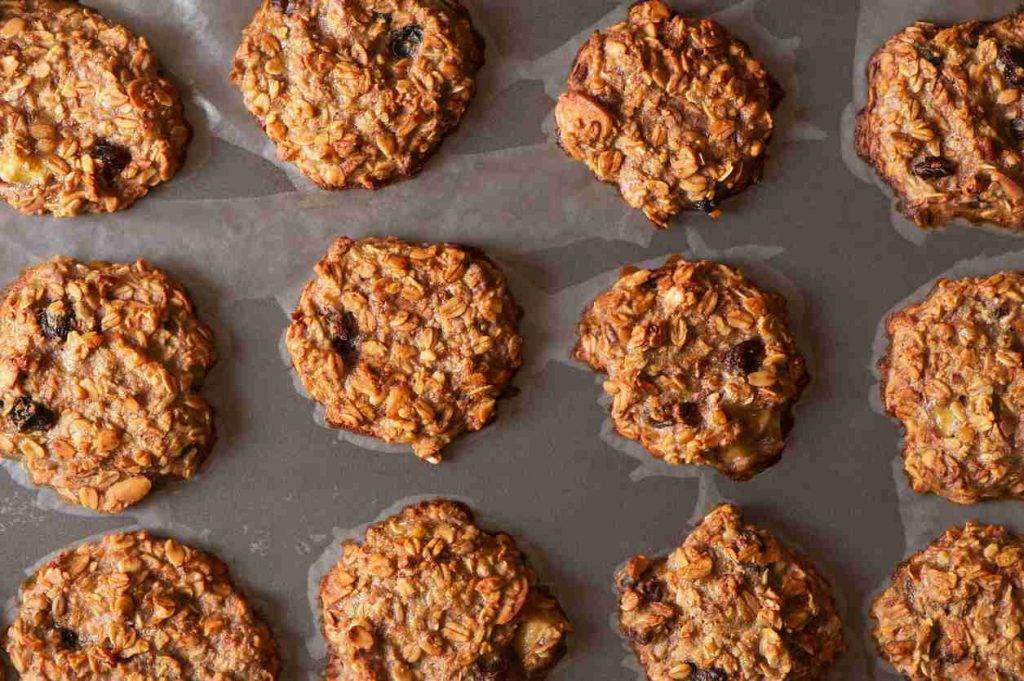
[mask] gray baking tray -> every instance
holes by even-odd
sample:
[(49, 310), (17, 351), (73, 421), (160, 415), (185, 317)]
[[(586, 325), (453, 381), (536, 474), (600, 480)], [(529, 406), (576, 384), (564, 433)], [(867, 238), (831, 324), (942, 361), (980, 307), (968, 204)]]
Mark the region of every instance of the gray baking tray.
[[(29, 263), (60, 253), (86, 259), (130, 260), (143, 255), (183, 280), (216, 334), (221, 359), (206, 391), (217, 410), (220, 440), (198, 478), (165, 486), (121, 517), (101, 517), (56, 503), (53, 495), (25, 486), (15, 466), (0, 476), (0, 595), (8, 600), (6, 622), (25, 571), (72, 542), (122, 528), (144, 526), (212, 551), (227, 562), (277, 635), (285, 665), (284, 679), (316, 678), (324, 664), (315, 606), (315, 584), (336, 555), (337, 542), (412, 499), (444, 494), (470, 502), (484, 523), (517, 536), (575, 623), (568, 655), (549, 678), (634, 680), (640, 675), (616, 629), (612, 573), (629, 555), (668, 551), (689, 531), (691, 523), (717, 501), (728, 499), (810, 556), (834, 584), (850, 647), (832, 679), (892, 679), (871, 644), (867, 606), (897, 564), (948, 526), (975, 517), (1024, 530), (1019, 501), (962, 507), (909, 492), (898, 461), (899, 429), (880, 413), (874, 364), (883, 351), (878, 324), (893, 307), (924, 292), (936, 277), (1024, 267), (1024, 242), (1012, 235), (960, 225), (925, 235), (893, 214), (890, 200), (849, 149), (853, 116), (863, 96), (863, 63), (882, 40), (916, 18), (947, 21), (995, 17), (1016, 9), (1017, 2), (972, 0), (670, 0), (685, 13), (713, 15), (751, 46), (787, 90), (764, 182), (726, 203), (720, 220), (686, 214), (661, 233), (559, 150), (552, 139), (552, 110), (578, 46), (593, 29), (623, 18), (627, 2), (606, 0), (466, 0), (475, 23), (488, 42), (479, 93), (464, 123), (417, 178), (379, 191), (322, 192), (278, 160), (227, 78), (235, 45), (258, 0), (90, 0), (92, 5), (150, 39), (168, 72), (182, 87), (196, 132), (185, 171), (126, 213), (61, 220), (23, 217), (0, 206), (0, 279), (7, 282)], [(457, 241), (482, 247), (503, 266), (524, 309), (527, 365), (517, 379), (519, 394), (501, 402), (496, 423), (449, 446), (441, 466), (420, 463), (410, 453), (324, 428), (312, 403), (297, 389), (281, 344), (289, 312), (316, 259), (339, 234)], [(568, 360), (576, 318), (584, 304), (627, 263), (658, 263), (676, 253), (731, 261), (786, 296), (812, 376), (781, 463), (747, 483), (733, 483), (706, 469), (664, 467), (611, 432), (597, 376)]]

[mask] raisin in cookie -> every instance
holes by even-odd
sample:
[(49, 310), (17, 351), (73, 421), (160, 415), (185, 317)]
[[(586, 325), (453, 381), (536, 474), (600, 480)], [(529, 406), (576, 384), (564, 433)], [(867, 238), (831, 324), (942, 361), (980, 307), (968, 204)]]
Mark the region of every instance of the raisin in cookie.
[(653, 559), (643, 555), (633, 556), (615, 576), (619, 594), (619, 623), (651, 681), (678, 679), (746, 681), (812, 680), (821, 678), (845, 649), (842, 628), (828, 583), (807, 560), (784, 547), (766, 530), (743, 523), (738, 508), (725, 504), (713, 509), (669, 557)]
[(975, 222), (990, 222), (1009, 229), (1024, 229), (1024, 166), (1022, 162), (1024, 131), (1024, 14), (1017, 14), (989, 24), (973, 21), (945, 28), (919, 21), (891, 38), (873, 57), (868, 68), (869, 90), (867, 104), (859, 114), (856, 141), (858, 153), (872, 164), (897, 195), (899, 210), (922, 228), (934, 227), (960, 217)]
[(611, 412), (617, 431), (624, 437), (640, 441), (654, 456), (672, 464), (689, 463), (711, 465), (733, 479), (747, 479), (778, 461), (791, 420), (791, 409), (808, 380), (804, 362), (788, 329), (784, 299), (777, 294), (763, 292), (734, 268), (709, 261), (688, 262), (675, 255), (656, 270), (626, 268), (613, 287), (599, 295), (586, 310), (579, 325), (575, 357), (608, 376), (603, 388), (612, 398)]
[(568, 91), (560, 97), (555, 111), (559, 143), (570, 157), (584, 162), (600, 180), (617, 185), (627, 204), (640, 209), (659, 227), (666, 227), (671, 217), (684, 209), (696, 209), (716, 216), (718, 203), (760, 179), (767, 145), (774, 127), (772, 112), (781, 97), (781, 90), (747, 48), (713, 20), (684, 18), (658, 0), (642, 0), (631, 7), (626, 21), (593, 34), (580, 50), (568, 79)]
[(414, 175), (461, 120), (475, 91), (475, 74), (483, 63), (483, 45), (463, 7), (453, 0), (264, 0), (237, 50), (232, 78), (242, 91), (246, 107), (259, 120), (283, 160), (294, 163), (309, 179), (324, 188), (374, 188)]
[(304, 288), (287, 334), (287, 346), (300, 379), (312, 398), (325, 406), (327, 424), (395, 443), (410, 443), (417, 457), (438, 464), (441, 449), (462, 431), (477, 431), (495, 417), (495, 404), (523, 362), (518, 324), (521, 312), (511, 296), (501, 271), (479, 251), (450, 244), (410, 244), (394, 238), (370, 238), (359, 241), (340, 237), (316, 266), (316, 278)]
[(978, 681), (1024, 678), (1024, 648), (1021, 644), (1021, 630), (1024, 625), (1024, 612), (1019, 596), (1024, 588), (1024, 542), (1002, 527), (969, 522), (962, 528), (951, 528), (922, 551), (913, 555), (898, 567), (889, 586), (873, 603), (870, 615), (877, 621), (873, 633), (880, 653), (906, 678), (915, 681)]
[(323, 633), (331, 653), (326, 678), (333, 681), (384, 681), (406, 679), (433, 681), (514, 678), (513, 667), (532, 675), (546, 671), (560, 659), (570, 627), (557, 602), (536, 584), (536, 577), (510, 535), (480, 530), (466, 506), (448, 500), (435, 500), (410, 506), (395, 515), (367, 528), (363, 543), (347, 542), (341, 558), (321, 582), (320, 593)]
[(66, 501), (113, 514), (143, 499), (158, 478), (190, 478), (214, 443), (214, 429), (210, 407), (199, 393), (203, 380), (216, 358), (210, 329), (198, 319), (186, 292), (163, 272), (141, 260), (133, 264), (87, 263), (61, 257), (27, 269), (5, 290), (0, 301), (0, 455), (21, 460), (34, 484), (53, 486)]
[(902, 422), (906, 432), (903, 454), (904, 467), (914, 491), (936, 493), (958, 503), (973, 503), (986, 498), (1007, 497), (1024, 498), (1024, 355), (1024, 275), (1004, 272), (987, 277), (939, 281), (926, 299), (893, 313), (886, 323), (891, 345), (881, 364), (883, 402), (887, 411)]
[(228, 568), (222, 561), (171, 539), (157, 538), (144, 531), (108, 535), (98, 542), (83, 544), (64, 552), (37, 570), (21, 588), (18, 615), (7, 633), (7, 652), (22, 681), (71, 681), (85, 679), (174, 679), (184, 681), (244, 680), (271, 681), (278, 677), (279, 663), (273, 636), (230, 580)]
[(172, 178), (181, 167), (191, 134), (176, 87), (163, 77), (148, 42), (79, 3), (66, 0), (2, 0), (0, 8), (0, 197), (25, 214), (71, 216), (86, 212), (103, 213), (127, 208), (153, 187)]

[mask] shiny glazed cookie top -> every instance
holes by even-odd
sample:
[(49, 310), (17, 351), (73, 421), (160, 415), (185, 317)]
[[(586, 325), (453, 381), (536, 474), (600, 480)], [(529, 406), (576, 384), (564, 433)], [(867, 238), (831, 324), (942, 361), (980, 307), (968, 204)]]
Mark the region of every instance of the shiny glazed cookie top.
[(708, 261), (687, 262), (676, 256), (655, 270), (626, 268), (613, 287), (599, 295), (586, 310), (579, 325), (575, 357), (608, 376), (603, 388), (612, 399), (611, 414), (619, 434), (639, 441), (656, 457), (673, 464), (691, 463), (711, 465), (732, 478), (745, 480), (778, 461), (791, 420), (790, 411), (808, 380), (803, 360), (788, 329), (784, 300), (776, 294), (763, 292), (732, 267)]
[(454, 0), (265, 0), (247, 29), (236, 54), (232, 78), (242, 91), (246, 107), (258, 119), (277, 148), (280, 159), (294, 163), (310, 180), (325, 188), (377, 187), (415, 174), (451, 130), (458, 125), (475, 91), (474, 75), (483, 63), (483, 43), (472, 28), (467, 12)]
[(322, 581), (320, 593), (323, 630), (330, 652), (327, 679), (357, 681), (488, 679), (514, 678), (514, 666), (531, 675), (545, 671), (561, 658), (569, 625), (556, 601), (536, 584), (536, 578), (510, 536), (480, 530), (466, 506), (443, 499), (410, 506), (388, 519), (369, 526), (362, 543), (346, 542), (341, 559)]
[(743, 523), (738, 508), (723, 504), (710, 512), (678, 548), (666, 558), (652, 559), (642, 555), (633, 557), (616, 574), (620, 625), (651, 681), (686, 679), (718, 681), (786, 681), (792, 679), (812, 680), (821, 678), (846, 647), (829, 585), (808, 561), (784, 548), (768, 531)]
[(221, 680), (272, 681), (278, 677), (279, 661), (271, 634), (230, 580), (227, 567), (217, 559), (171, 539), (156, 538), (144, 531), (108, 535), (64, 552), (37, 570), (21, 588), (18, 615), (6, 635), (6, 650), (21, 679), (28, 681), (70, 681), (84, 679), (172, 679), (178, 681), (210, 681)]
[(961, 504), (997, 497), (1024, 497), (1024, 430), (1020, 426), (1020, 416), (1024, 411), (1024, 277), (1016, 272), (1005, 272), (986, 277), (939, 281), (928, 297), (893, 314), (886, 324), (891, 343), (882, 367), (883, 380), (882, 395), (887, 411), (902, 422), (906, 432), (903, 455), (905, 469), (914, 491), (936, 493)]
[(411, 444), (416, 456), (433, 463), (441, 461), (441, 449), (462, 431), (477, 431), (495, 417), (495, 403), (523, 362), (518, 324), (520, 313), (498, 268), (479, 251), (450, 244), (410, 244), (394, 238), (370, 238), (357, 241), (344, 237), (337, 240), (316, 267), (316, 277), (304, 288), (287, 334), (287, 346), (301, 381), (313, 399), (325, 406), (327, 423), (389, 442)]
[(141, 260), (131, 264), (84, 262), (62, 257), (26, 269), (4, 292), (0, 304), (0, 455), (20, 460), (35, 484), (52, 486), (66, 501), (113, 514), (144, 498), (158, 478), (190, 478), (212, 446), (215, 437), (211, 409), (199, 392), (206, 374), (216, 361), (212, 333), (198, 318), (185, 291), (160, 270)]
[(571, 157), (584, 162), (599, 179), (617, 185), (627, 204), (640, 209), (659, 227), (665, 227), (672, 216), (686, 208), (716, 215), (720, 201), (760, 179), (766, 145), (775, 127), (771, 113), (781, 97), (781, 91), (746, 46), (713, 20), (685, 18), (658, 0), (642, 0), (631, 7), (626, 21), (594, 33), (578, 53), (568, 80), (568, 91), (560, 97), (555, 112), (560, 144)]
[(148, 42), (79, 3), (62, 0), (1, 0), (0, 5), (0, 196), (23, 213), (71, 216), (86, 212), (112, 212), (129, 206), (156, 185), (172, 178), (181, 166), (191, 132), (176, 87), (162, 76)]

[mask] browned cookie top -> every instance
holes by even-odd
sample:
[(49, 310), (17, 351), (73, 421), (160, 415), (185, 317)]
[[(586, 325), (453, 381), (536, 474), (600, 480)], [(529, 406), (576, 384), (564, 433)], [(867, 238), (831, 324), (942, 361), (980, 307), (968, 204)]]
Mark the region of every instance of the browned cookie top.
[(1024, 497), (1024, 427), (1020, 426), (1024, 407), (1024, 275), (1004, 272), (987, 277), (939, 281), (928, 297), (893, 314), (887, 324), (891, 347), (881, 367), (883, 375), (882, 397), (887, 411), (903, 423), (906, 433), (903, 455), (906, 473), (915, 492), (933, 492), (959, 503), (971, 503), (990, 497)]
[(633, 557), (617, 573), (620, 624), (651, 681), (690, 679), (697, 681), (810, 681), (820, 678), (845, 649), (841, 625), (828, 584), (807, 560), (785, 548), (766, 530), (743, 523), (738, 508), (722, 504), (709, 513), (677, 549), (666, 558), (652, 559), (642, 555)]
[(569, 156), (586, 163), (599, 179), (617, 185), (627, 204), (640, 209), (658, 226), (665, 227), (671, 217), (687, 207), (716, 215), (718, 202), (761, 178), (765, 147), (773, 133), (772, 111), (781, 97), (781, 91), (745, 45), (712, 20), (684, 18), (659, 0), (643, 0), (630, 7), (628, 20), (593, 34), (578, 54), (568, 80), (568, 91), (557, 101), (556, 118), (560, 143)]
[(560, 659), (570, 627), (557, 602), (536, 584), (536, 577), (511, 537), (503, 533), (490, 533), (477, 527), (468, 508), (456, 502), (435, 500), (411, 506), (367, 529), (363, 543), (346, 542), (341, 559), (325, 577), (320, 588), (323, 630), (330, 652), (327, 678), (336, 681), (432, 681), (506, 679), (516, 666), (531, 675), (545, 671)]
[(711, 465), (734, 479), (747, 479), (778, 461), (791, 420), (790, 411), (808, 380), (804, 362), (788, 329), (784, 298), (758, 289), (738, 269), (708, 261), (687, 262), (676, 255), (656, 270), (626, 268), (614, 286), (597, 297), (586, 310), (579, 325), (575, 357), (609, 376), (603, 387), (612, 399), (611, 413), (619, 434), (640, 441), (654, 456), (672, 464), (691, 463)]
[(1024, 228), (1024, 168), (1021, 154), (1024, 141), (1024, 100), (1019, 89), (1024, 86), (1024, 14), (1017, 14), (990, 24), (974, 21), (943, 28), (929, 23), (916, 23), (894, 36), (873, 56), (868, 69), (869, 88), (868, 101), (858, 118), (857, 151), (870, 162), (898, 196), (900, 210), (921, 227), (937, 226), (956, 218), (989, 222), (1011, 229)]
[(53, 486), (68, 502), (115, 514), (147, 495), (154, 480), (165, 477), (190, 478), (215, 441), (211, 409), (198, 390), (216, 358), (210, 329), (198, 319), (186, 292), (165, 274), (142, 260), (133, 264), (85, 263), (62, 257), (26, 269), (0, 297), (0, 455), (21, 460), (35, 484)]
[(889, 586), (873, 603), (870, 615), (877, 621), (873, 633), (880, 652), (906, 678), (915, 681), (983, 681), (1024, 678), (1024, 645), (1021, 634), (1024, 618), (1021, 596), (1024, 591), (1024, 543), (1002, 527), (969, 522), (962, 528), (951, 528), (922, 551), (913, 555), (898, 567)]
[(144, 531), (108, 535), (98, 542), (84, 544), (64, 552), (35, 572), (21, 588), (18, 616), (7, 632), (6, 652), (23, 680), (52, 681), (168, 679), (178, 681), (271, 681), (278, 677), (279, 663), (273, 636), (230, 580), (227, 566), (218, 559), (170, 539), (156, 538)]
[(265, 0), (245, 32), (235, 58), (232, 80), (241, 88), (247, 109), (259, 120), (283, 160), (293, 162), (312, 181), (325, 188), (377, 187), (415, 174), (448, 133), (458, 125), (475, 91), (474, 75), (483, 63), (483, 43), (472, 27), (467, 12), (454, 0)]
[(0, 0), (0, 197), (24, 213), (71, 216), (86, 212), (111, 212), (131, 205), (152, 187), (173, 177), (182, 163), (190, 131), (176, 87), (161, 76), (156, 58), (145, 40), (78, 3), (66, 0)]
[(357, 241), (343, 237), (337, 240), (316, 266), (316, 278), (305, 286), (287, 334), (287, 346), (300, 379), (312, 398), (325, 406), (328, 424), (396, 443), (410, 443), (416, 455), (435, 464), (440, 461), (440, 450), (461, 432), (479, 430), (495, 416), (495, 403), (523, 362), (518, 324), (521, 312), (511, 296), (501, 271), (479, 251), (450, 244), (410, 244), (394, 238), (370, 238)]

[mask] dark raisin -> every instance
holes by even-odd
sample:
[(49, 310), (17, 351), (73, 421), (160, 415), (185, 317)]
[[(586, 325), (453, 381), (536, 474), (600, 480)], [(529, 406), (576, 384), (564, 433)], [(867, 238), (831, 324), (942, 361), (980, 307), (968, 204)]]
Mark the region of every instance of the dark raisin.
[(699, 405), (693, 402), (687, 402), (677, 405), (678, 416), (678, 420), (688, 426), (692, 427), (696, 427), (700, 425), (703, 419)]
[(47, 308), (37, 311), (37, 320), (40, 326), (41, 331), (44, 337), (50, 340), (56, 340), (65, 341), (72, 328), (74, 320), (74, 315), (71, 310), (67, 310), (62, 313), (55, 313)]
[(99, 175), (107, 184), (111, 184), (120, 174), (123, 169), (129, 164), (132, 159), (130, 151), (123, 146), (100, 139), (95, 142), (89, 152), (90, 156), (99, 166)]
[(507, 659), (500, 655), (492, 655), (479, 658), (475, 664), (478, 671), (486, 678), (500, 678), (507, 672), (509, 667)]
[(692, 663), (687, 663), (690, 667), (690, 672), (689, 681), (729, 681), (728, 675), (723, 671), (716, 667), (712, 667), (707, 669), (701, 669)]
[(402, 59), (407, 58), (413, 55), (421, 42), (423, 38), (423, 32), (421, 27), (415, 24), (414, 23), (392, 32), (389, 41), (389, 47), (392, 54), (397, 58)]
[(734, 373), (750, 374), (760, 367), (765, 355), (764, 342), (759, 338), (754, 338), (739, 343), (727, 352), (724, 359), (724, 364), (727, 371)]
[(74, 649), (78, 647), (79, 643), (79, 637), (74, 631), (63, 627), (58, 627), (57, 631), (59, 635), (61, 644), (65, 649)]
[(942, 157), (934, 156), (926, 156), (915, 162), (912, 167), (914, 174), (923, 179), (931, 180), (940, 179), (952, 175), (955, 171), (955, 167), (952, 162)]
[(925, 45), (920, 47), (920, 53), (923, 58), (935, 66), (940, 66), (943, 61), (943, 57), (932, 45)]
[(324, 314), (324, 318), (333, 348), (347, 362), (351, 362), (357, 357), (359, 348), (358, 337), (358, 325), (353, 314), (349, 312), (342, 313), (332, 310)]
[(661, 583), (652, 578), (641, 581), (636, 585), (635, 590), (641, 597), (644, 601), (648, 602), (661, 601), (663, 593)]
[(19, 396), (14, 402), (8, 416), (15, 427), (21, 432), (45, 430), (51, 427), (56, 420), (53, 412), (45, 406), (35, 402), (26, 396)]
[(999, 51), (997, 59), (997, 65), (1007, 82), (1014, 87), (1024, 87), (1024, 50), (1011, 46), (1003, 46)]
[(695, 208), (705, 213), (709, 214), (717, 209), (717, 203), (712, 198), (705, 198), (695, 202)]

